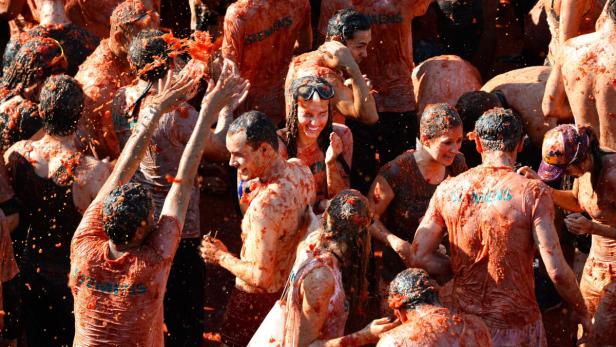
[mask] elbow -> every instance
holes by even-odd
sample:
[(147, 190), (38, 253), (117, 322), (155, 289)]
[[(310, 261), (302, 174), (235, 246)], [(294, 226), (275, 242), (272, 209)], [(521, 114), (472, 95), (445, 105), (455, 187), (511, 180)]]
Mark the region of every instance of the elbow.
[(257, 269), (257, 270), (253, 272), (254, 277), (254, 286), (260, 288), (266, 289), (271, 287), (273, 285), (274, 281), (274, 277), (271, 271), (266, 271), (262, 269)]
[(558, 287), (568, 286), (571, 279), (571, 277), (566, 269), (563, 269), (557, 268), (555, 269), (551, 269), (547, 270), (548, 275), (555, 286)]

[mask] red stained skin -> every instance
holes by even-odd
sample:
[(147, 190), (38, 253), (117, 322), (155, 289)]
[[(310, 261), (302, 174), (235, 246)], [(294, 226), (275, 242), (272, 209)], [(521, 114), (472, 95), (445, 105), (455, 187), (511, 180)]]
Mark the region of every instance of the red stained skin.
[(374, 95), (379, 112), (405, 112), (415, 110), (415, 102), (413, 92), (413, 86), (410, 73), (414, 67), (412, 49), (411, 21), (415, 17), (423, 15), (432, 1), (426, 0), (403, 0), (399, 1), (379, 0), (326, 0), (321, 3), (321, 13), (319, 21), (319, 33), (325, 38), (327, 22), (338, 9), (353, 8), (371, 17), (373, 21), (372, 30), (372, 40), (368, 48), (368, 57), (361, 62), (360, 69), (372, 81), (374, 88), (378, 93)]

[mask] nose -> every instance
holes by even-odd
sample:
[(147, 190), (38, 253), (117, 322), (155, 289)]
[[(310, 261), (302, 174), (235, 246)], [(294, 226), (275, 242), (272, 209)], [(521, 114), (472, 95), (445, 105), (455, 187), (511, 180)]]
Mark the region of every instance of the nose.
[(232, 167), (237, 168), (239, 166), (237, 161), (232, 154), (229, 161), (229, 165)]

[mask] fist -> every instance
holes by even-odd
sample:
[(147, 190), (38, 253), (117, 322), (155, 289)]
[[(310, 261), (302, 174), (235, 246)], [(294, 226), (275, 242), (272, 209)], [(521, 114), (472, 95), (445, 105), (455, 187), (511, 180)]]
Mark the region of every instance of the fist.
[(591, 233), (592, 229), (592, 221), (579, 213), (572, 213), (565, 218), (565, 223), (568, 230), (572, 233), (578, 235), (582, 235)]

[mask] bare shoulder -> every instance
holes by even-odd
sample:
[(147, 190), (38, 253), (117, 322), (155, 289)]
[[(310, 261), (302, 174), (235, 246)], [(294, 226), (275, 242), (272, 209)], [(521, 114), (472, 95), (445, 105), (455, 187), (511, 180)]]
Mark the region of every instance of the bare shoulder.
[(15, 143), (7, 149), (5, 153), (4, 152), (4, 157), (5, 163), (8, 163), (10, 157), (12, 153), (17, 153), (21, 155), (23, 155), (27, 152), (31, 151), (32, 149), (32, 142), (29, 140), (23, 140)]
[(604, 177), (608, 181), (606, 182), (612, 186), (612, 187), (616, 187), (616, 153), (612, 153), (605, 156), (604, 163), (603, 162), (605, 173)]
[(415, 328), (415, 324), (403, 324), (381, 335), (377, 347), (394, 347), (407, 346), (407, 342), (409, 343), (408, 346), (413, 346), (412, 337), (419, 337), (419, 332)]
[(310, 296), (317, 299), (322, 299), (331, 297), (335, 289), (335, 279), (333, 275), (330, 270), (325, 267), (318, 267), (305, 276), (302, 284), (305, 296)]

